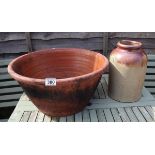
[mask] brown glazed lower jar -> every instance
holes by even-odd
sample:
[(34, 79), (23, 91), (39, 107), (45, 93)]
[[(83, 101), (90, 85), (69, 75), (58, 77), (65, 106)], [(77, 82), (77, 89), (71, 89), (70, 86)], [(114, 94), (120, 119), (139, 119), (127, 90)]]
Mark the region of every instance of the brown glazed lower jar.
[[(47, 115), (54, 116), (65, 116), (74, 114), (82, 110), (86, 107), (94, 92), (99, 82), (102, 75), (108, 66), (108, 62), (107, 58), (100, 54), (96, 52), (90, 51), (85, 49), (67, 48), (59, 48), (57, 49), (47, 49), (30, 53), (19, 57), (15, 59), (10, 63), (8, 67), (8, 71), (13, 78), (18, 81), (27, 95), (39, 110)], [(45, 78), (56, 78), (56, 86), (45, 86)]]
[(142, 43), (135, 41), (127, 40), (123, 40), (117, 43), (117, 48), (116, 48), (111, 52), (109, 60), (110, 64), (109, 65), (109, 85), (108, 92), (110, 97), (115, 100), (122, 102), (134, 102), (140, 99), (145, 77), (147, 66), (147, 56), (142, 48)]

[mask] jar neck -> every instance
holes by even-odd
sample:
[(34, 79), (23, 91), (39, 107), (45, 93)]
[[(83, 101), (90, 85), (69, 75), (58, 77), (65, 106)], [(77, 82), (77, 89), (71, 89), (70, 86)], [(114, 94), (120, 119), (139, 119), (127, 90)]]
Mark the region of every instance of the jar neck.
[(142, 43), (140, 42), (128, 40), (121, 40), (123, 41), (119, 41), (117, 44), (117, 47), (125, 49), (129, 49), (130, 50), (134, 49), (138, 49), (142, 48)]

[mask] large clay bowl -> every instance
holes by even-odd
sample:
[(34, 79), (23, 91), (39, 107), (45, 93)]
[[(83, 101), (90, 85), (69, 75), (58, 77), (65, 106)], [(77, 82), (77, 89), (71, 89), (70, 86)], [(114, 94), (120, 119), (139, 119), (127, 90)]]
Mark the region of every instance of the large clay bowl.
[[(15, 59), (8, 65), (8, 71), (11, 76), (16, 80), (17, 80), (27, 95), (39, 110), (47, 115), (54, 116), (65, 116), (74, 114), (82, 110), (87, 105), (93, 94), (100, 80), (102, 74), (106, 69), (108, 65), (108, 59), (99, 53), (83, 49), (69, 48), (61, 48), (59, 49), (47, 49), (26, 54)], [(45, 86), (45, 78), (56, 78), (56, 86)]]

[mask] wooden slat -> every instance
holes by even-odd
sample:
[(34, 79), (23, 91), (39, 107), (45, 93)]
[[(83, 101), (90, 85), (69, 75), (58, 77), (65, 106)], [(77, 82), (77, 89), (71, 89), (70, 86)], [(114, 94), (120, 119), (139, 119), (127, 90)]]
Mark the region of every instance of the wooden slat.
[[(41, 40), (32, 40), (33, 44), (33, 49), (35, 50), (49, 48), (60, 48), (64, 47), (65, 49), (65, 47), (76, 48), (83, 48), (93, 50), (103, 50), (103, 38), (89, 38), (84, 40), (80, 39), (76, 38), (78, 39), (64, 39), (60, 38), (62, 39), (47, 40), (49, 41)], [(5, 48), (7, 51), (9, 50)]]
[(25, 32), (26, 42), (28, 51), (32, 51), (32, 45), (30, 32)]
[(154, 120), (155, 120), (155, 116), (153, 110), (154, 109), (150, 106), (145, 106), (145, 108), (152, 118)]
[(21, 40), (25, 39), (24, 36), (24, 32), (1, 32), (0, 37), (0, 42), (10, 41), (11, 40)]
[(3, 73), (7, 73), (7, 68), (6, 67), (4, 68), (0, 68), (0, 74)]
[(126, 107), (125, 110), (128, 116), (132, 123), (133, 122), (138, 122), (138, 120), (134, 113), (133, 112), (131, 108), (132, 107)]
[(147, 66), (150, 67), (148, 66), (155, 67), (155, 61), (148, 61)]
[(115, 122), (122, 122), (122, 120), (119, 114), (117, 109), (116, 108), (112, 108), (111, 111)]
[(30, 100), (26, 94), (24, 93), (23, 93), (20, 98), (21, 101), (30, 101)]
[(89, 110), (90, 116), (91, 123), (92, 122), (98, 122), (98, 120), (96, 110), (92, 109), (94, 110)]
[(0, 122), (8, 122), (8, 119), (0, 119)]
[(3, 94), (16, 93), (22, 93), (23, 91), (21, 87), (14, 87), (12, 88), (6, 88), (0, 89), (0, 95)]
[(0, 81), (11, 80), (13, 78), (8, 74), (3, 74), (5, 75), (0, 75)]
[(147, 87), (147, 88), (151, 93), (155, 93), (155, 88), (151, 88)]
[[(31, 35), (32, 39), (49, 40), (53, 39), (68, 38), (74, 39), (75, 38), (79, 38), (84, 39), (89, 38), (98, 37), (102, 38), (103, 36), (103, 32), (69, 32), (71, 33), (65, 32), (31, 32)], [(121, 38), (119, 39), (126, 38), (155, 38), (155, 36), (154, 32), (109, 32), (109, 38)], [(3, 42), (7, 41), (24, 40), (25, 38), (24, 33), (22, 32), (1, 32), (0, 41), (4, 41)]]
[(147, 97), (142, 97), (139, 101), (132, 103), (134, 104), (128, 103), (122, 103), (115, 101), (114, 101), (111, 99), (91, 99), (90, 101), (91, 105), (86, 107), (86, 109), (97, 109), (102, 108), (100, 109), (105, 108), (112, 108), (121, 107), (119, 108), (127, 107), (140, 106), (138, 105), (144, 106), (148, 105), (155, 106), (155, 101), (154, 97), (153, 99), (145, 98)]
[(19, 122), (21, 119), (23, 115), (23, 111), (22, 110), (18, 111), (16, 109), (11, 115), (8, 121), (9, 122)]
[(101, 81), (104, 77), (104, 79), (108, 85), (108, 80), (109, 74), (103, 74), (102, 77)]
[(16, 106), (18, 102), (18, 100), (15, 101), (3, 102), (0, 103), (0, 107), (9, 107)]
[[(147, 68), (147, 73), (155, 73), (155, 68)], [(154, 76), (155, 78), (155, 75)]]
[(105, 94), (103, 90), (103, 88), (101, 84), (101, 82), (99, 82), (99, 84), (97, 88), (98, 89), (99, 97), (100, 99), (104, 99), (105, 98)]
[(103, 54), (106, 55), (108, 54), (108, 32), (104, 32), (103, 35)]
[(112, 115), (110, 109), (104, 109), (104, 112), (106, 119), (107, 122), (114, 122), (113, 116)]
[(143, 96), (147, 99), (147, 98), (151, 100), (154, 100), (154, 98), (150, 93), (148, 90), (149, 89), (147, 89), (144, 87), (143, 86), (142, 92)]
[(20, 98), (21, 94), (14, 94), (12, 95), (6, 95), (0, 96), (0, 102), (2, 102), (3, 100), (3, 102), (7, 100), (18, 100)]
[(125, 122), (130, 122), (130, 120), (127, 114), (124, 109), (125, 108), (117, 108), (120, 116), (124, 123)]
[(66, 122), (67, 118), (65, 117), (60, 117), (59, 122)]
[(0, 66), (6, 66), (13, 60), (11, 59), (2, 59), (4, 60), (0, 60)]
[(147, 55), (149, 61), (150, 60), (155, 60), (155, 55), (149, 54), (151, 55)]
[[(153, 93), (154, 92), (155, 94), (155, 74), (153, 75), (148, 75), (149, 73), (153, 74), (151, 73), (155, 73), (155, 59), (155, 55), (147, 55), (148, 57), (148, 66), (151, 66), (151, 68), (147, 68), (147, 73), (144, 84), (151, 93)], [(152, 87), (153, 88), (148, 88), (148, 87)], [(153, 66), (154, 68), (152, 68)], [(149, 81), (150, 79), (151, 81)], [(152, 81), (153, 79), (154, 81)]]
[(133, 39), (138, 38), (155, 38), (155, 33), (153, 32), (154, 33), (150, 32), (142, 32), (144, 33), (140, 32), (109, 32), (109, 37), (112, 38), (121, 38), (119, 39), (124, 38), (135, 38)]
[(67, 116), (67, 122), (74, 122), (74, 115), (70, 115), (72, 116)]
[(144, 49), (146, 54), (148, 55), (152, 55), (150, 56), (154, 55), (155, 51), (155, 49), (150, 48), (146, 48)]
[(144, 84), (146, 87), (149, 86), (154, 86), (155, 88), (155, 81), (145, 81)]
[(58, 122), (59, 121), (59, 117), (52, 117), (51, 120), (51, 122)]
[(65, 39), (69, 39), (67, 38), (74, 39), (80, 39), (95, 38), (101, 38), (103, 37), (103, 33), (101, 32), (69, 32), (71, 33), (65, 32), (60, 32), (62, 33), (58, 32), (31, 32), (31, 39), (36, 40), (34, 39), (41, 40), (47, 40), (60, 39), (64, 38)]
[(144, 107), (138, 107), (142, 114), (145, 118), (147, 122), (152, 122), (153, 121), (151, 117)]
[(6, 53), (10, 54), (15, 53), (20, 53), (28, 51), (27, 50), (27, 49), (26, 45), (25, 40), (16, 40), (14, 41), (0, 42), (0, 48), (1, 54), (5, 54)]
[(4, 82), (0, 82), (0, 89), (4, 87), (9, 87), (18, 86), (20, 85), (16, 82), (18, 81), (2, 81)]
[(38, 114), (38, 111), (32, 111), (31, 113), (28, 121), (31, 122), (35, 122), (36, 119)]
[(155, 51), (155, 49), (151, 49), (153, 48), (149, 49), (151, 48), (146, 48), (144, 49), (146, 54), (149, 55), (154, 55)]
[(38, 122), (43, 122), (44, 118), (44, 114), (43, 113), (39, 111), (35, 121)]
[(132, 109), (137, 118), (139, 122), (146, 122), (145, 118), (143, 116), (137, 107), (132, 107)]
[(93, 98), (99, 99), (99, 95), (98, 90), (97, 88), (93, 96)]
[(89, 112), (86, 108), (83, 112), (83, 122), (90, 122), (90, 117)]
[(23, 115), (20, 121), (21, 122), (28, 122), (28, 120), (30, 116), (31, 112), (29, 111), (24, 111)]
[(108, 85), (105, 79), (107, 77), (102, 77), (101, 80), (102, 87), (105, 95), (105, 98), (108, 98)]
[(146, 74), (145, 81), (146, 79), (149, 80), (155, 80), (155, 75), (150, 75)]
[(44, 122), (50, 122), (51, 121), (51, 117), (46, 115), (44, 117)]
[(20, 100), (17, 105), (16, 108), (16, 109), (21, 110), (19, 109), (24, 109), (24, 111), (34, 111), (39, 109), (30, 101), (22, 101)]
[(75, 116), (75, 122), (82, 122), (82, 112), (78, 112), (80, 113), (76, 113)]
[(106, 119), (104, 114), (103, 109), (97, 109), (96, 112), (97, 110), (97, 114), (99, 122), (106, 122)]

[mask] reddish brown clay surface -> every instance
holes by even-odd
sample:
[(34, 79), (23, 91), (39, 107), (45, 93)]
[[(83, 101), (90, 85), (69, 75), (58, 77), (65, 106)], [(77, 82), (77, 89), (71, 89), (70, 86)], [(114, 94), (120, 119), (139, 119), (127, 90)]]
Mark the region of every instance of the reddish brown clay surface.
[[(33, 52), (19, 57), (15, 59), (10, 63), (8, 67), (8, 71), (13, 78), (17, 80), (33, 103), (37, 106), (39, 110), (48, 115), (53, 116), (64, 116), (71, 115), (80, 111), (84, 109), (84, 108), (88, 103), (94, 92), (100, 80), (102, 74), (106, 69), (108, 65), (108, 60), (102, 55), (98, 53), (91, 51), (83, 49), (65, 48), (60, 49), (49, 49)], [(45, 78), (56, 78), (56, 86), (45, 86)]]

